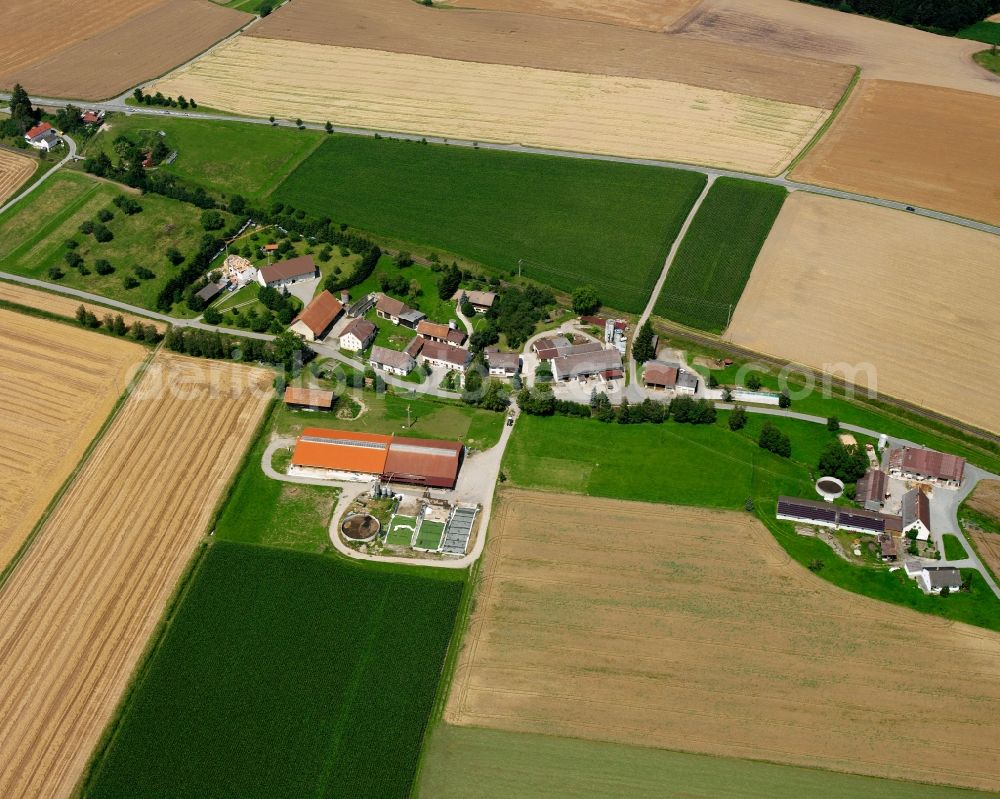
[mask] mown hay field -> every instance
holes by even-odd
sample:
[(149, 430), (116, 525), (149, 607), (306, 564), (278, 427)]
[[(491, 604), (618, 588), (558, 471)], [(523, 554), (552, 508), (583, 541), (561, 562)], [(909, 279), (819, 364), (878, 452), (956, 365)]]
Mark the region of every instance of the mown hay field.
[[(400, 241), (453, 253), (505, 273), (514, 270), (568, 292), (581, 283), (592, 283), (608, 306), (637, 313), (644, 307), (670, 247), (705, 182), (703, 174), (610, 162), (471, 149), (355, 136), (335, 136), (324, 142), (271, 196), (320, 218), (324, 216)], [(403, 201), (385, 186), (414, 186)]]
[(982, 367), (1000, 358), (1000, 310), (995, 302), (996, 264), (1000, 259), (1000, 239), (987, 233), (868, 204), (794, 191), (786, 201), (753, 270), (725, 338), (753, 350), (826, 371), (987, 430), (1000, 433), (1000, 377), (995, 370)]
[(153, 325), (158, 331), (164, 332), (166, 324), (132, 314), (81, 300), (68, 296), (60, 295), (17, 284), (0, 281), (0, 301), (35, 309), (67, 318), (73, 318), (81, 305), (102, 319), (107, 315), (121, 315), (127, 326), (137, 321), (145, 325)]
[(16, 153), (6, 149), (0, 149), (0, 204), (4, 203), (35, 171), (38, 162), (24, 154)]
[(829, 115), (829, 110), (660, 80), (556, 71), (506, 65), (474, 63), (370, 50), (245, 37), (229, 42), (150, 87), (167, 95), (195, 96), (201, 104), (243, 114), (332, 122), (336, 125), (472, 140), (522, 144), (534, 147), (705, 164), (767, 174), (778, 174), (813, 136)]
[(669, 31), (680, 36), (776, 53), (858, 66), (864, 78), (899, 81), (1000, 95), (1000, 78), (978, 67), (972, 60), (972, 54), (983, 47), (973, 42), (927, 32), (829, 8), (786, 0), (704, 0), (694, 10), (673, 25)]
[(696, 214), (672, 262), (654, 310), (658, 314), (686, 325), (715, 332), (724, 330), (739, 300), (760, 251), (787, 195), (783, 187), (722, 177), (714, 182)]
[[(455, 724), (699, 752), (992, 790), (1000, 789), (1000, 762), (993, 756), (1000, 729), (1000, 634), (939, 620), (844, 592), (827, 584), (787, 557), (767, 530), (750, 515), (506, 490), (501, 494), (475, 604), (446, 709), (446, 720)], [(928, 717), (934, 717), (934, 735), (926, 734)], [(950, 712), (940, 713), (945, 695)]]
[(20, 1), (4, 4), (0, 13), (0, 30), (12, 32), (12, 46), (0, 55), (0, 87), (9, 88), (20, 82), (35, 96), (98, 100), (115, 96), (139, 83), (158, 76), (199, 54), (250, 20), (250, 16), (205, 0), (142, 0), (133, 3), (122, 0), (100, 0), (89, 4), (65, 3), (50, 5), (42, 15), (35, 5)]
[(681, 797), (688, 799), (762, 799), (800, 799), (807, 796), (828, 799), (855, 799), (872, 796), (881, 799), (986, 799), (989, 794), (948, 787), (882, 779), (802, 767), (573, 738), (440, 724), (432, 731), (421, 768), (418, 796), (422, 799), (508, 799), (512, 797), (545, 797), (551, 799), (654, 799)]
[(894, 200), (1000, 225), (1000, 192), (996, 167), (997, 143), (1000, 139), (1000, 98), (980, 94), (904, 83), (862, 80), (826, 134), (792, 172), (793, 179)]
[[(142, 363), (147, 351), (141, 346), (53, 322), (0, 310), (0, 406), (4, 410), (0, 417), (0, 571), (9, 563), (64, 480), (68, 477), (127, 386), (131, 371)], [(0, 284), (0, 297), (5, 286)]]
[(161, 353), (157, 356), (0, 591), (0, 763), (0, 796), (68, 797), (74, 789), (105, 726), (109, 722), (138, 661), (237, 464), (270, 398), (271, 372), (232, 364), (201, 362)]
[(598, 75), (657, 79), (831, 110), (840, 99), (853, 74), (852, 67), (701, 41), (583, 21), (479, 10), (472, 12), (446, 12), (406, 0), (370, 0), (362, 4), (349, 0), (297, 0), (248, 30), (250, 36), (411, 54), (463, 61), (530, 67)]
[(408, 797), (464, 585), (464, 575), (358, 564), (340, 558), (220, 541), (210, 548), (124, 713), (111, 746), (93, 774), (87, 795), (97, 799), (127, 796), (140, 785), (144, 796), (237, 797), (244, 799), (287, 797)]

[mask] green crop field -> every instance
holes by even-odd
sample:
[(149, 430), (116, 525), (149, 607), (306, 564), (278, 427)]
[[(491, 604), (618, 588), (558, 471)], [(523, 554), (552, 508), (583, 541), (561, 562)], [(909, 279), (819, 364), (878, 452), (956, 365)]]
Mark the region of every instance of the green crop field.
[(740, 510), (750, 498), (755, 512), (790, 556), (803, 565), (821, 561), (817, 575), (847, 590), (932, 614), (1000, 631), (1000, 603), (976, 571), (962, 571), (971, 576), (971, 591), (951, 594), (944, 603), (937, 597), (924, 595), (901, 571), (853, 565), (835, 556), (828, 545), (819, 539), (797, 535), (792, 524), (775, 519), (777, 495), (815, 497), (811, 472), (822, 446), (835, 437), (821, 425), (790, 419), (775, 419), (774, 424), (791, 438), (792, 458), (783, 459), (759, 448), (753, 437), (763, 421), (752, 417), (745, 430), (734, 433), (727, 428), (727, 414), (722, 412), (716, 425), (695, 426), (668, 422), (662, 425), (620, 425), (567, 417), (520, 417), (506, 452), (503, 467), (510, 484), (521, 487), (641, 501)]
[(655, 308), (657, 314), (689, 326), (719, 333), (727, 326), (731, 312), (739, 301), (758, 255), (788, 193), (783, 187), (722, 177), (715, 181), (698, 211), (672, 263)]
[(889, 799), (985, 799), (985, 793), (954, 788), (888, 780), (792, 766), (551, 736), (489, 730), (440, 724), (431, 733), (418, 784), (419, 799), (506, 799), (510, 797), (543, 797), (550, 799), (656, 799), (671, 797), (690, 799), (762, 799), (799, 799), (804, 796), (828, 799), (854, 799), (861, 797)]
[(1000, 45), (1000, 23), (985, 21), (980, 21), (960, 31), (956, 35), (957, 37), (982, 42), (988, 44)]
[(104, 151), (114, 160), (113, 142), (120, 135), (125, 135), (137, 142), (148, 139), (162, 130), (166, 135), (165, 142), (179, 154), (174, 162), (159, 169), (202, 185), (207, 189), (254, 198), (267, 194), (316, 148), (326, 134), (320, 132), (214, 120), (154, 118), (140, 115), (128, 116), (113, 114), (106, 119), (111, 130), (101, 132), (88, 142), (83, 153), (87, 157)]
[(210, 547), (129, 699), (113, 737), (92, 772), (85, 793), (88, 797), (165, 796), (254, 798), (297, 797), (408, 797), (425, 730), (432, 708), (464, 584), (464, 573), (360, 565), (338, 558), (221, 541)]
[(625, 311), (642, 310), (671, 244), (705, 181), (702, 174), (609, 162), (502, 152), (384, 139), (336, 135), (325, 141), (271, 196), (308, 212), (413, 245), (448, 252), (480, 263), (494, 271), (515, 272), (523, 258), (523, 274), (567, 292), (584, 282), (595, 285), (607, 305)]
[[(143, 211), (128, 217), (112, 204), (112, 200), (123, 192), (112, 184), (98, 181), (83, 174), (63, 171), (54, 176), (35, 192), (0, 217), (0, 270), (49, 281), (48, 268), (58, 266), (64, 274), (59, 283), (146, 308), (154, 308), (157, 295), (168, 278), (180, 268), (169, 263), (165, 256), (166, 249), (173, 246), (188, 256), (197, 249), (204, 231), (200, 222), (201, 211), (192, 205), (155, 195), (146, 195), (138, 198)], [(114, 234), (111, 241), (99, 244), (92, 235), (85, 235), (78, 229), (85, 220), (95, 221), (98, 211), (109, 209), (115, 217), (104, 224)], [(91, 273), (85, 276), (64, 262), (68, 238), (78, 242), (76, 250)], [(155, 273), (155, 278), (139, 280), (138, 286), (126, 290), (122, 279), (140, 265)], [(96, 259), (108, 260), (116, 270), (104, 277), (95, 271)]]
[(950, 533), (946, 533), (942, 536), (944, 547), (944, 556), (946, 560), (962, 560), (968, 557), (968, 556), (960, 540), (956, 535)]

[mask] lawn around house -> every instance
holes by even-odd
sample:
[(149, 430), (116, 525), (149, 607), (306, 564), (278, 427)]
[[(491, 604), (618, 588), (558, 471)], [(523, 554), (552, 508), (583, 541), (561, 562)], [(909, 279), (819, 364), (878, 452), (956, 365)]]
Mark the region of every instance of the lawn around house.
[(84, 792), (88, 797), (169, 796), (256, 798), (357, 796), (408, 797), (464, 587), (465, 573), (357, 563), (341, 558), (221, 541), (209, 547), (151, 656), (140, 672), (106, 749), (99, 752)]
[[(201, 211), (192, 205), (151, 194), (140, 197), (114, 185), (79, 173), (61, 171), (23, 201), (0, 216), (0, 269), (28, 277), (55, 282), (146, 308), (155, 308), (156, 297), (168, 279), (181, 268), (168, 263), (165, 252), (170, 246), (189, 256), (197, 249), (204, 231), (200, 222)], [(113, 235), (113, 240), (102, 243), (80, 231), (81, 222), (96, 221), (98, 212), (107, 209), (115, 216), (104, 223)], [(85, 276), (65, 262), (68, 238), (79, 243), (75, 250), (90, 273)], [(129, 217), (111, 202), (123, 193), (139, 201), (142, 211)], [(149, 269), (156, 277), (138, 280), (138, 286), (126, 289), (122, 279), (133, 274), (137, 266)], [(116, 271), (104, 276), (97, 273), (95, 263), (99, 258), (109, 261)], [(65, 275), (58, 281), (48, 275), (50, 267), (58, 267)]]
[(202, 186), (206, 189), (255, 199), (267, 195), (317, 147), (325, 135), (321, 132), (214, 120), (152, 118), (141, 115), (130, 116), (111, 114), (105, 119), (109, 128), (93, 137), (84, 148), (83, 155), (91, 157), (103, 151), (114, 160), (113, 142), (121, 134), (138, 141), (162, 131), (166, 133), (165, 143), (179, 154), (174, 162), (159, 169)]
[(944, 558), (949, 561), (966, 559), (968, 556), (961, 542), (957, 536), (951, 533), (946, 533), (942, 535), (944, 547)]
[(455, 254), (482, 264), (495, 272), (516, 273), (521, 260), (524, 275), (568, 292), (582, 283), (593, 283), (608, 306), (634, 312), (642, 309), (674, 238), (706, 180), (698, 173), (600, 161), (512, 153), (333, 134), (270, 195), (298, 209), (392, 239)]
[(925, 595), (901, 571), (859, 566), (840, 560), (824, 541), (796, 534), (793, 524), (775, 519), (778, 495), (815, 497), (810, 469), (816, 465), (795, 460), (816, 453), (826, 431), (821, 425), (788, 419), (773, 420), (791, 439), (793, 459), (784, 459), (760, 449), (748, 431), (731, 432), (726, 425), (727, 414), (721, 412), (715, 425), (687, 425), (669, 421), (661, 425), (633, 425), (605, 424), (591, 419), (522, 416), (509, 443), (502, 468), (512, 486), (650, 502), (739, 510), (751, 498), (755, 512), (790, 556), (803, 566), (819, 564), (816, 575), (849, 591), (935, 615), (1000, 631), (1000, 604), (977, 572), (969, 571), (971, 590), (943, 598)]
[(691, 327), (716, 332), (724, 330), (742, 294), (756, 260), (787, 195), (783, 187), (720, 176), (713, 184), (699, 209), (679, 248), (655, 307), (656, 313)]

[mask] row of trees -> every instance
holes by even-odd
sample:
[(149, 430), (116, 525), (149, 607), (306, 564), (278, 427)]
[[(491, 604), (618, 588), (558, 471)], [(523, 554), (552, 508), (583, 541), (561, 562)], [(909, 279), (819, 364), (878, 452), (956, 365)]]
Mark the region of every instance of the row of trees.
[(1000, 3), (996, 0), (805, 0), (810, 3), (847, 12), (861, 14), (905, 25), (911, 25), (951, 33), (955, 33), (999, 11)]
[(164, 95), (158, 91), (151, 95), (144, 93), (140, 86), (133, 90), (133, 98), (136, 102), (149, 106), (178, 107), (182, 109), (192, 108), (197, 109), (198, 105), (193, 98), (186, 98), (180, 94), (177, 99)]
[(103, 329), (115, 335), (122, 336), (129, 336), (136, 341), (142, 342), (155, 343), (160, 340), (161, 336), (155, 325), (143, 323), (138, 320), (128, 325), (121, 314), (112, 315), (107, 313), (101, 318), (81, 304), (75, 312), (75, 319), (80, 325), (89, 329)]
[(230, 336), (219, 332), (188, 328), (172, 327), (164, 340), (164, 345), (172, 351), (191, 356), (256, 363), (263, 363), (282, 367), (288, 374), (295, 375), (315, 357), (315, 352), (305, 345), (300, 337), (291, 331), (284, 331), (270, 341)]

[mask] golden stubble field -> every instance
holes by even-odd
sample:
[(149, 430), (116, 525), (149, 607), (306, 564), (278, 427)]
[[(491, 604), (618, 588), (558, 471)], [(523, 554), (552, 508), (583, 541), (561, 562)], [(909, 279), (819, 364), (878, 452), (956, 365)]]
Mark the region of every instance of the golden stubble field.
[(0, 148), (0, 206), (13, 195), (19, 186), (32, 176), (38, 163), (26, 154), (16, 153), (9, 150)]
[(520, 144), (536, 147), (707, 164), (766, 174), (778, 174), (820, 127), (829, 114), (827, 110), (659, 80), (565, 72), (504, 65), (465, 62), (420, 56), (241, 36), (151, 86), (152, 91), (196, 97), (201, 104), (244, 114), (331, 121), (336, 125), (406, 132), (452, 138)]
[(0, 593), (0, 796), (69, 797), (117, 704), (161, 615), (264, 411), (270, 396), (272, 373), (235, 364), (200, 361), (159, 353)]
[(250, 20), (250, 16), (205, 0), (99, 0), (88, 3), (61, 2), (47, 5), (44, 10), (24, 0), (0, 3), (0, 31), (5, 32), (4, 45), (0, 52), (0, 87), (8, 89), (20, 82), (34, 96), (101, 100), (118, 94), (143, 81), (159, 76), (203, 51)]
[(128, 383), (129, 376), (148, 354), (142, 346), (57, 323), (0, 310), (0, 435), (0, 571), (7, 565), (103, 424)]
[(422, 6), (410, 0), (369, 0), (363, 4), (348, 0), (296, 0), (248, 30), (250, 36), (427, 56), (461, 61), (511, 65), (590, 74), (663, 80), (831, 110), (843, 95), (854, 69), (807, 59), (590, 22), (542, 17), (530, 14), (485, 11), (463, 12)]
[(996, 303), (997, 265), (1000, 261), (1000, 238), (963, 227), (873, 205), (794, 191), (787, 199), (760, 254), (724, 338), (750, 349), (845, 377), (864, 387), (874, 382), (878, 391), (994, 432), (1000, 432), (1000, 374), (990, 366), (1000, 358), (1000, 306)]
[(699, 4), (700, 0), (617, 0), (613, 4), (596, 0), (452, 0), (451, 5), (462, 8), (490, 10), (503, 12), (528, 13), (542, 16), (590, 21), (660, 32)]
[(506, 490), (501, 494), (469, 629), (466, 634), (446, 712), (448, 722), (517, 731), (596, 739), (990, 789), (1000, 788), (1000, 762), (995, 755), (1000, 729), (1000, 635), (890, 606), (836, 589), (790, 560), (768, 532), (750, 515), (590, 498)]
[(984, 48), (982, 43), (928, 33), (905, 26), (789, 0), (705, 0), (670, 27), (671, 32), (680, 36), (861, 67), (864, 78), (902, 81), (1000, 95), (1000, 76), (994, 75), (973, 62), (972, 54)]
[(82, 305), (101, 319), (108, 315), (115, 316), (120, 315), (128, 326), (137, 321), (147, 325), (153, 325), (159, 332), (164, 332), (166, 325), (160, 322), (102, 306), (65, 296), (34, 289), (27, 286), (0, 281), (0, 300), (43, 311), (68, 318), (74, 318), (78, 308)]
[(980, 94), (898, 82), (862, 80), (831, 127), (791, 173), (795, 180), (891, 199), (1000, 225), (1000, 169), (997, 165), (1000, 137), (1000, 98)]

